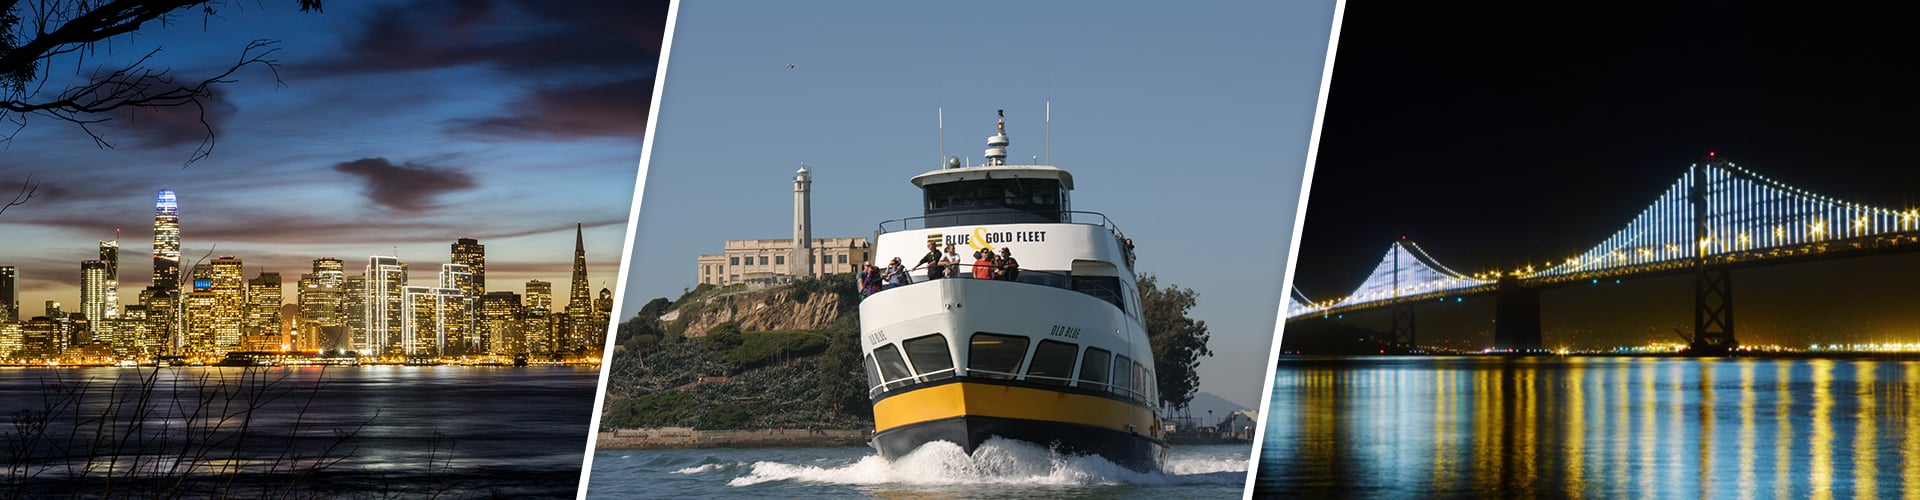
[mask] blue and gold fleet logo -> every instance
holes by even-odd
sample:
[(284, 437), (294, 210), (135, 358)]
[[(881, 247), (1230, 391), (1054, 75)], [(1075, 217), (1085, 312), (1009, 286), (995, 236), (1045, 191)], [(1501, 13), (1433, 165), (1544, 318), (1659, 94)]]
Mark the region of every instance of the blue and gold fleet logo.
[(971, 233), (951, 234), (932, 233), (928, 235), (928, 242), (939, 242), (945, 245), (964, 245), (976, 250), (997, 251), (996, 245), (1004, 245), (1010, 243), (1040, 243), (1045, 241), (1046, 231), (990, 231), (983, 227), (976, 227)]

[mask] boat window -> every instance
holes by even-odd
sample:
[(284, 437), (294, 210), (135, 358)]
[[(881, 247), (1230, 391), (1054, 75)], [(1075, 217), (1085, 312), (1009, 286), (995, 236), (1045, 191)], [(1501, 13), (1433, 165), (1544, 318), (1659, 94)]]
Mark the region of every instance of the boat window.
[(1037, 346), (1032, 360), (1026, 373), (1028, 381), (1033, 382), (1058, 385), (1067, 385), (1072, 374), (1073, 365), (1078, 351), (1078, 345), (1050, 340), (1042, 340)]
[(889, 383), (888, 388), (899, 386), (911, 381), (904, 381), (896, 384), (892, 382), (909, 378), (911, 374), (906, 363), (895, 346), (888, 344), (875, 349), (873, 352), (883, 379)]
[(925, 377), (923, 380), (937, 380), (953, 376), (953, 361), (947, 341), (943, 334), (935, 334), (919, 337), (902, 342), (906, 355), (918, 373)]
[(1011, 179), (988, 179), (941, 183), (925, 186), (923, 190), (928, 212), (1001, 207), (1023, 209), (1041, 209), (1060, 210), (1062, 191), (1058, 179), (1015, 178)]
[(1091, 384), (1106, 385), (1112, 353), (1107, 350), (1095, 347), (1089, 347), (1085, 353), (1080, 372), (1079, 378), (1083, 387)]
[(1120, 295), (1120, 279), (1115, 276), (1083, 276), (1077, 275), (1072, 277), (1072, 289), (1085, 293), (1109, 302), (1125, 311), (1125, 307)]
[(1133, 362), (1134, 375), (1133, 382), (1133, 398), (1139, 402), (1146, 403), (1147, 386), (1150, 382), (1147, 376), (1144, 366), (1137, 362)]
[(968, 369), (970, 375), (994, 378), (1010, 378), (1019, 372), (1021, 361), (1025, 357), (1029, 341), (1027, 337), (977, 332), (971, 337), (968, 356)]
[(863, 364), (867, 377), (869, 389), (876, 388), (883, 384), (876, 366), (873, 355), (869, 354), (864, 357)]
[(1132, 362), (1129, 357), (1122, 355), (1118, 355), (1115, 359), (1113, 367), (1111, 380), (1112, 382), (1111, 389), (1113, 393), (1124, 395), (1129, 391), (1132, 386)]

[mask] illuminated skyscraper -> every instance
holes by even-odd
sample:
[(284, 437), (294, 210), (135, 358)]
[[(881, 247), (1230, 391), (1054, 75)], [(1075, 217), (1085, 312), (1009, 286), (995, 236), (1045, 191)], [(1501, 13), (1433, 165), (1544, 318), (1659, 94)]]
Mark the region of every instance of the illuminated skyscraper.
[(460, 238), (451, 247), (452, 254), (451, 263), (466, 266), (473, 277), (473, 296), (477, 297), (486, 294), (485, 265), (485, 247), (472, 238)]
[(282, 318), (280, 313), (283, 300), (282, 288), (283, 281), (279, 273), (269, 272), (261, 272), (257, 277), (247, 282), (245, 317), (243, 329), (243, 350), (254, 351), (281, 351), (283, 345), (287, 343), (281, 333)]
[[(209, 311), (212, 316), (214, 345), (224, 348), (238, 348), (242, 346), (242, 339), (245, 334), (248, 307), (247, 286), (242, 260), (233, 256), (222, 256), (211, 261), (206, 279), (210, 281), (210, 289), (216, 296), (213, 310)], [(199, 268), (196, 268), (195, 289), (201, 288)], [(193, 314), (204, 314), (209, 312), (200, 311)]]
[(118, 294), (118, 229), (116, 229), (115, 239), (111, 241), (99, 241), (99, 253), (100, 259), (106, 267), (105, 301), (107, 305), (107, 309), (103, 319), (110, 320), (118, 318), (120, 305)]
[[(370, 354), (365, 349), (371, 342), (368, 334), (367, 297), (366, 293), (367, 281), (365, 275), (347, 276), (342, 282), (340, 291), (341, 303), (341, 322), (345, 329), (344, 335), (334, 341), (330, 348), (336, 350), (354, 350), (364, 354)], [(321, 340), (322, 344), (326, 345), (327, 340)]]
[(181, 266), (180, 245), (180, 229), (177, 199), (173, 190), (161, 189), (157, 196), (153, 232), (153, 286), (161, 289), (176, 290), (180, 288), (180, 270)]
[(583, 238), (583, 225), (576, 223), (576, 245), (573, 262), (573, 270), (566, 313), (570, 322), (563, 338), (557, 341), (559, 350), (570, 352), (577, 350), (581, 341), (592, 335), (588, 330), (592, 327), (594, 314), (591, 289), (589, 289)]
[(93, 329), (93, 339), (112, 342), (111, 333), (107, 331), (108, 310), (116, 306), (107, 301), (108, 265), (100, 260), (88, 260), (81, 263), (82, 280), (81, 295), (82, 312)]
[(20, 308), (18, 290), (18, 269), (13, 266), (0, 266), (0, 323), (15, 323), (20, 322)]
[(313, 260), (312, 273), (302, 274), (297, 282), (296, 299), (298, 307), (298, 325), (293, 342), (295, 349), (306, 351), (344, 349), (351, 348), (352, 343), (344, 328), (346, 316), (345, 312), (344, 281), (343, 264), (339, 259), (322, 258)]
[(551, 310), (552, 300), (551, 283), (539, 280), (530, 280), (525, 284), (526, 304), (527, 309)]
[(405, 315), (403, 290), (407, 282), (407, 266), (396, 257), (384, 256), (371, 256), (364, 275), (364, 294), (365, 344), (360, 346), (360, 351), (364, 354), (377, 356), (398, 353), (411, 348), (402, 344)]
[(486, 293), (480, 299), (478, 322), (482, 343), (487, 346), (487, 351), (496, 354), (514, 354), (527, 352), (526, 341), (522, 328), (523, 316), (521, 296), (511, 292), (498, 291)]
[(524, 310), (523, 329), (527, 352), (542, 355), (554, 354), (558, 348), (553, 317), (561, 316), (552, 312), (551, 307), (552, 302), (551, 283), (538, 280), (530, 280), (525, 284), (526, 306)]
[(177, 290), (149, 286), (140, 293), (140, 302), (145, 310), (146, 324), (144, 336), (139, 340), (140, 345), (150, 353), (159, 354), (178, 354), (185, 344), (185, 340), (179, 325), (178, 309), (180, 296)]

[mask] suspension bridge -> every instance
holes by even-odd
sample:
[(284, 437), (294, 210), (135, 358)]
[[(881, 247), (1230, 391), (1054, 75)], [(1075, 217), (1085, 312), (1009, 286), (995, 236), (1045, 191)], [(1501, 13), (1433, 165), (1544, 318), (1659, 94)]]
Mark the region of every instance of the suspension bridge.
[(1782, 264), (1805, 260), (1920, 251), (1920, 209), (1898, 210), (1862, 205), (1798, 189), (1729, 162), (1712, 160), (1691, 165), (1674, 183), (1620, 230), (1586, 251), (1544, 268), (1529, 267), (1499, 272), (1467, 274), (1448, 268), (1416, 243), (1404, 239), (1392, 242), (1372, 272), (1349, 295), (1315, 301), (1294, 287), (1286, 308), (1287, 321), (1330, 317), (1348, 312), (1386, 308), (1392, 313), (1393, 345), (1415, 348), (1415, 304), (1478, 295), (1495, 296), (1495, 350), (1527, 352), (1541, 349), (1539, 293), (1542, 289), (1610, 280), (1689, 274), (1695, 275), (1695, 320), (1688, 347), (1695, 354), (1719, 354), (1738, 348), (1734, 327), (1732, 270), (1739, 268)]

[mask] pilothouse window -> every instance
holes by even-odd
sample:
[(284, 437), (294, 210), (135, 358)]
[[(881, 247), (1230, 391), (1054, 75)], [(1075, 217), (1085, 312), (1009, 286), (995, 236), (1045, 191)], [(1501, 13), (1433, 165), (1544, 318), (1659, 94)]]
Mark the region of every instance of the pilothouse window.
[(1019, 373), (1020, 364), (1026, 354), (1029, 341), (1027, 337), (976, 332), (970, 340), (968, 359), (969, 375), (993, 378), (1012, 378), (1013, 374)]
[(924, 194), (928, 213), (952, 210), (973, 210), (987, 208), (1010, 208), (1022, 210), (1061, 210), (1061, 186), (1057, 179), (1015, 179), (989, 179), (942, 183), (924, 186)]

